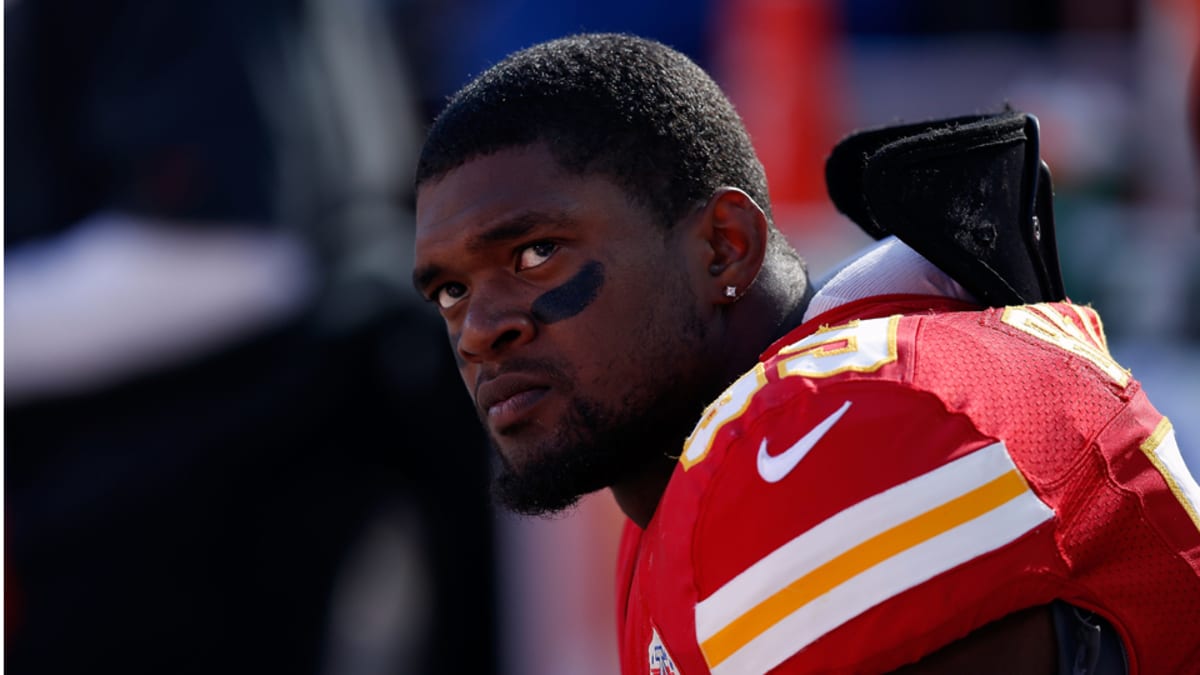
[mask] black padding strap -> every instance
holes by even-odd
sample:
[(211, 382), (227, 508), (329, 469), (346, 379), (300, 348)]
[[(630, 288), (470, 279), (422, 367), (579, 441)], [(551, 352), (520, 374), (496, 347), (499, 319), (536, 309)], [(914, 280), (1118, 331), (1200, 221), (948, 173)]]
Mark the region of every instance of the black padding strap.
[(1059, 675), (1125, 675), (1128, 671), (1123, 645), (1120, 637), (1110, 623), (1098, 615), (1057, 599), (1052, 605), (1059, 656)]

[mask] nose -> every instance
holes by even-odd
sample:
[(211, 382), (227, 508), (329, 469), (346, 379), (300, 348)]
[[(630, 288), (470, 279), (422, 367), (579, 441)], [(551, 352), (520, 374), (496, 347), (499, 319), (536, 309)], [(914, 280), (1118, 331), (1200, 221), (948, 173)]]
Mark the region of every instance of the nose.
[(531, 340), (536, 335), (536, 327), (528, 307), (503, 289), (488, 289), (477, 287), (473, 291), (455, 348), (463, 360), (476, 363), (489, 360)]

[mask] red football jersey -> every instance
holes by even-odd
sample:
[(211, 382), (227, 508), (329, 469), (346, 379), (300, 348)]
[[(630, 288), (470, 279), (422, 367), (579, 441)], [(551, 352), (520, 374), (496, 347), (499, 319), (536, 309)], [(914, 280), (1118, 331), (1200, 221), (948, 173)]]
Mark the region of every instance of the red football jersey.
[(980, 310), (949, 299), (887, 295), (848, 303), (808, 322), (771, 347), (757, 364), (710, 405), (684, 447), (679, 464), (646, 531), (629, 525), (623, 539), (618, 584), (619, 632), (623, 673), (882, 673), (912, 662), (1005, 615), (1058, 598), (1106, 617), (1123, 638), (1131, 673), (1200, 673), (1200, 490), (1182, 462), (1169, 421), (1154, 409), (1136, 381), (1109, 356), (1099, 317), (1090, 309), (1063, 303)]

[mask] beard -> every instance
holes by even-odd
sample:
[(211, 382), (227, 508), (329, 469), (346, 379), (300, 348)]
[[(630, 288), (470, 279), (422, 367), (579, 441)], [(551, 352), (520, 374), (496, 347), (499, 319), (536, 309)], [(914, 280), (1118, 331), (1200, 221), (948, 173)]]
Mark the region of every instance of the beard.
[(645, 461), (639, 448), (619, 438), (623, 434), (606, 431), (623, 427), (613, 414), (589, 402), (574, 400), (568, 413), (558, 426), (553, 436), (543, 441), (527, 460), (518, 468), (499, 451), (498, 440), (491, 438), (500, 460), (499, 470), (493, 482), (493, 494), (498, 503), (509, 510), (522, 515), (540, 516), (558, 513), (573, 507), (581, 497), (617, 482), (627, 475), (636, 472)]
[(522, 448), (520, 466), (515, 465), (500, 449), (500, 442), (494, 435), (488, 434), (500, 460), (492, 488), (495, 500), (506, 509), (522, 515), (543, 516), (559, 513), (576, 505), (583, 496), (616, 484), (645, 470), (653, 464), (663, 464), (665, 457), (676, 459), (700, 415), (715, 383), (702, 382), (703, 370), (679, 366), (674, 376), (663, 375), (661, 358), (657, 366), (658, 378), (636, 384), (614, 405), (606, 406), (570, 391), (568, 411), (555, 423), (554, 431), (541, 439), (535, 446)]
[[(604, 409), (593, 403), (576, 399), (553, 435), (543, 441), (518, 468), (499, 451), (500, 467), (493, 481), (493, 493), (497, 502), (510, 511), (527, 516), (544, 516), (559, 513), (576, 505), (583, 496), (610, 486), (638, 473), (664, 456), (677, 454), (699, 414), (698, 410), (678, 410), (679, 405), (626, 408), (624, 414)], [(492, 444), (498, 449), (498, 442), (493, 437)]]
[[(554, 514), (574, 506), (582, 496), (616, 484), (676, 459), (706, 404), (725, 386), (705, 356), (708, 330), (695, 309), (697, 303), (681, 266), (668, 267), (676, 275), (657, 279), (659, 305), (629, 313), (642, 319), (625, 327), (627, 348), (614, 350), (613, 361), (605, 371), (613, 375), (607, 381), (582, 383), (570, 362), (513, 360), (506, 368), (536, 371), (551, 379), (567, 401), (564, 411), (536, 442), (522, 447), (516, 463), (500, 451), (501, 439), (489, 433), (501, 460), (492, 486), (497, 503), (518, 514), (539, 516)], [(613, 391), (615, 382), (619, 391), (596, 399), (587, 392)], [(522, 430), (512, 429), (505, 432), (515, 440)]]

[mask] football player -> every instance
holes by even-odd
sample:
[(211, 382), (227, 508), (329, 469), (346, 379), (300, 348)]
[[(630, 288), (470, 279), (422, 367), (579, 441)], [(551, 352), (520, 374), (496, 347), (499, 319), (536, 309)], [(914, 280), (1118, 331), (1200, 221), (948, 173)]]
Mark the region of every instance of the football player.
[[(831, 160), (831, 191), (854, 186), (861, 197), (836, 202), (881, 240), (816, 288), (801, 259), (774, 226), (764, 173), (740, 119), (717, 85), (693, 62), (661, 44), (628, 36), (582, 35), (538, 45), (511, 56), (462, 88), (432, 125), (418, 167), (415, 285), (442, 312), (463, 379), (502, 462), (495, 493), (513, 511), (536, 514), (560, 511), (588, 492), (609, 488), (629, 520), (622, 545), (618, 588), (622, 669), (626, 673), (892, 672), (1194, 673), (1200, 658), (1200, 491), (1181, 460), (1170, 422), (1155, 410), (1136, 380), (1110, 357), (1097, 313), (1057, 298), (1045, 264), (1025, 287), (1017, 265), (975, 284), (996, 261), (1057, 259), (1042, 247), (1027, 117), (1008, 113), (869, 137), (844, 163)], [(949, 229), (931, 243), (905, 244), (915, 214), (933, 207)], [(960, 255), (985, 264), (955, 267)]]

